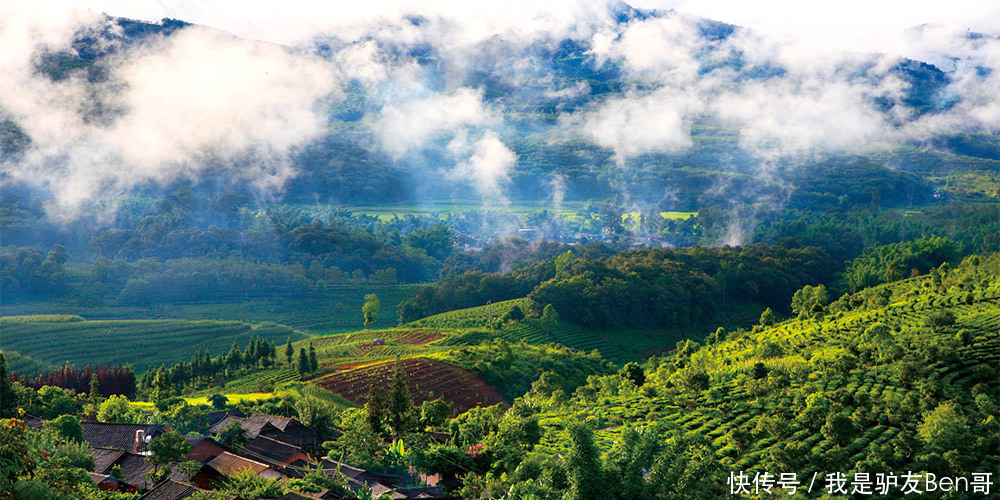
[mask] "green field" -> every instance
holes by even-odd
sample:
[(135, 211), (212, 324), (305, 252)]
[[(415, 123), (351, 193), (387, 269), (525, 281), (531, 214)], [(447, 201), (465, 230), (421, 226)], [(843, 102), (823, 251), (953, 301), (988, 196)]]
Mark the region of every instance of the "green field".
[(310, 297), (291, 300), (280, 297), (221, 302), (196, 302), (161, 304), (146, 308), (114, 306), (102, 307), (85, 307), (57, 301), (42, 301), (23, 304), (3, 305), (0, 309), (3, 316), (15, 316), (41, 314), (69, 314), (82, 316), (89, 319), (121, 320), (132, 319), (169, 319), (270, 322), (287, 325), (311, 334), (328, 334), (355, 330), (364, 325), (361, 310), (365, 294), (374, 293), (380, 297), (381, 309), (375, 327), (384, 328), (395, 326), (398, 322), (397, 304), (417, 293), (423, 285), (371, 285), (339, 284), (326, 286), (322, 292)]
[[(460, 215), (472, 212), (482, 212), (501, 211), (506, 215), (523, 216), (539, 213), (545, 211), (566, 216), (575, 216), (587, 203), (582, 201), (565, 201), (558, 207), (552, 205), (536, 202), (513, 202), (509, 204), (492, 206), (471, 200), (429, 202), (424, 205), (395, 205), (391, 204), (383, 205), (344, 205), (336, 207), (356, 213), (376, 217), (382, 220), (390, 220), (396, 217), (402, 218), (407, 216), (430, 217), (444, 219), (451, 215)], [(302, 207), (306, 210), (319, 210), (326, 211), (330, 209), (330, 205), (322, 205), (313, 207)]]
[(67, 321), (65, 316), (0, 317), (0, 329), (3, 333), (3, 350), (17, 352), (11, 359), (12, 371), (28, 374), (60, 368), (66, 363), (77, 366), (108, 364), (131, 364), (136, 372), (140, 373), (152, 367), (189, 359), (199, 349), (206, 350), (214, 356), (228, 351), (235, 339), (243, 345), (253, 336), (264, 338), (278, 344), (284, 343), (287, 338), (300, 339), (306, 335), (287, 326), (270, 323), (253, 324), (239, 321), (185, 320), (83, 320)]

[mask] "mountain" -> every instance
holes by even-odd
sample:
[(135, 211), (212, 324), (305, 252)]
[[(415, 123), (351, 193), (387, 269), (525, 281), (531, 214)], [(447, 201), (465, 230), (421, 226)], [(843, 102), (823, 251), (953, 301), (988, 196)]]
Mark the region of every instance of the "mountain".
[[(257, 147), (257, 133), (229, 140), (235, 132), (224, 130), (214, 145), (190, 139), (176, 146), (188, 150), (176, 161), (197, 163), (186, 176), (154, 157), (151, 164), (159, 173), (115, 189), (118, 195), (161, 186), (171, 191), (181, 184), (215, 190), (225, 185), (258, 197), (257, 189), (232, 180), (247, 176), (276, 200), (294, 203), (422, 203), (456, 199), (482, 201), (617, 198), (639, 207), (692, 211), (706, 204), (756, 203), (783, 199), (798, 190), (858, 198), (871, 193), (851, 186), (813, 185), (814, 173), (834, 172), (856, 154), (873, 163), (851, 173), (882, 183), (880, 167), (909, 171), (908, 163), (887, 164), (865, 148), (889, 140), (891, 147), (916, 147), (944, 158), (955, 167), (935, 175), (961, 175), (968, 160), (996, 159), (1000, 144), (996, 131), (976, 123), (967, 107), (978, 104), (974, 95), (963, 96), (961, 90), (989, 83), (989, 67), (978, 77), (887, 54), (816, 53), (802, 59), (793, 50), (744, 28), (670, 12), (637, 9), (613, 2), (597, 20), (578, 20), (570, 34), (544, 30), (527, 35), (503, 32), (453, 48), (432, 38), (448, 25), (437, 18), (412, 17), (391, 28), (413, 34), (408, 39), (377, 23), (352, 40), (323, 35), (294, 47), (278, 47), (292, 61), (317, 63), (339, 72), (318, 105), (323, 128), (299, 135), (289, 127), (290, 142)], [(133, 100), (135, 64), (149, 63), (153, 72), (199, 64), (200, 51), (270, 49), (274, 47), (168, 18), (154, 24), (108, 17), (102, 23), (78, 29), (64, 48), (37, 47), (31, 64), (37, 78), (89, 95), (90, 103), (76, 111), (90, 139), (118, 123), (127, 123), (141, 104)], [(57, 160), (16, 113), (7, 113), (0, 140), (8, 166), (29, 163), (44, 172)], [(882, 198), (891, 204), (910, 205), (931, 201), (929, 183), (903, 178), (902, 200)], [(227, 108), (198, 110), (200, 89), (192, 87), (191, 120), (226, 119)], [(157, 84), (171, 85), (173, 73), (143, 74)], [(263, 61), (292, 75), (298, 68), (275, 59)], [(169, 143), (175, 133), (165, 127), (156, 141)], [(123, 170), (104, 180), (115, 185), (126, 175)], [(299, 90), (283, 86), (268, 90), (293, 94)], [(292, 101), (277, 101), (265, 106), (290, 106)], [(12, 181), (32, 184), (22, 173)]]

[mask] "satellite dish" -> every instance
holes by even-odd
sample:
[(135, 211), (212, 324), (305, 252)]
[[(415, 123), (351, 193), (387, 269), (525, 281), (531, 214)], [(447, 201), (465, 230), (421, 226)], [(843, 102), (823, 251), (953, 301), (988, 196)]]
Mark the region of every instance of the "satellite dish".
[(151, 436), (147, 435), (144, 440), (145, 443), (149, 443), (151, 440)]

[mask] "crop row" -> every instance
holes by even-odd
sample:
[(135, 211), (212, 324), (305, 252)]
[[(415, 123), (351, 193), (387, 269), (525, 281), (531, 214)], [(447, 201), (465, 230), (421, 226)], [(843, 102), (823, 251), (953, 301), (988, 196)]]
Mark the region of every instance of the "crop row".
[(516, 305), (523, 309), (527, 307), (529, 301), (525, 298), (521, 298), (494, 303), (489, 306), (481, 306), (451, 311), (431, 316), (412, 322), (409, 326), (415, 326), (439, 328), (474, 328), (487, 326), (487, 321), (491, 314), (494, 319), (501, 318)]
[[(399, 362), (411, 397), (418, 403), (439, 397), (452, 404), (455, 410), (464, 411), (475, 406), (487, 406), (503, 402), (503, 398), (491, 387), (467, 370), (438, 361), (425, 358), (410, 358)], [(374, 380), (376, 389), (384, 396), (388, 391), (395, 367), (393, 363), (382, 363), (345, 371), (337, 372), (320, 380), (318, 385), (328, 390), (356, 403), (363, 403)]]
[(188, 359), (199, 349), (204, 349), (215, 355), (223, 353), (231, 346), (233, 338), (245, 343), (251, 336), (265, 337), (276, 343), (284, 341), (289, 334), (296, 335), (288, 327), (277, 326), (256, 328), (250, 324), (232, 321), (228, 322), (168, 320), (106, 320), (108, 321), (38, 322), (12, 325), (4, 328), (4, 347), (21, 353), (43, 362), (58, 365), (68, 362), (77, 366), (105, 363), (112, 364), (132, 364), (137, 372), (162, 364), (168, 364)]

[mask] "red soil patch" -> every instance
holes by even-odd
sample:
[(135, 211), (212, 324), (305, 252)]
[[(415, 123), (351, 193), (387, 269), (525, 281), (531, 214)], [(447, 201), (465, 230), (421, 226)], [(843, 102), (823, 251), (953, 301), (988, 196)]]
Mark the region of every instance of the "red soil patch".
[(412, 330), (396, 338), (390, 338), (389, 340), (398, 344), (417, 345), (421, 345), (429, 343), (444, 337), (439, 333), (432, 330)]
[[(401, 334), (390, 334), (383, 337), (378, 337), (390, 344), (414, 345), (419, 346), (435, 341), (443, 337), (441, 334), (431, 330), (414, 330)], [(383, 346), (375, 346), (370, 343), (360, 344), (359, 348), (368, 349)]]
[[(439, 361), (425, 358), (412, 358), (399, 361), (411, 396), (416, 404), (429, 400), (441, 398), (450, 403), (455, 411), (462, 412), (477, 406), (489, 406), (505, 402), (501, 395), (477, 376), (462, 368)], [(383, 396), (388, 394), (391, 383), (395, 363), (383, 363), (377, 365), (333, 373), (319, 382), (320, 386), (357, 404), (364, 404), (371, 381), (375, 377), (377, 388)]]

